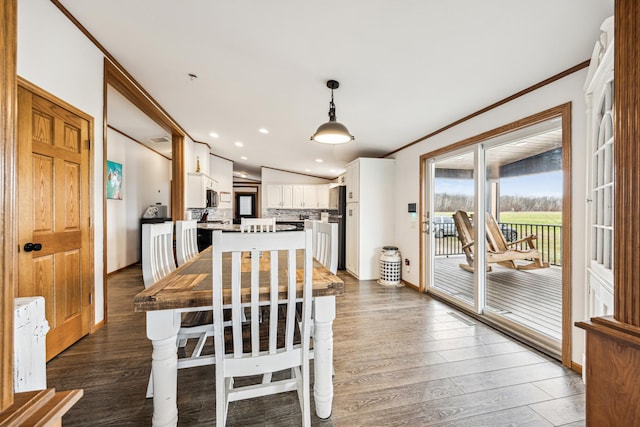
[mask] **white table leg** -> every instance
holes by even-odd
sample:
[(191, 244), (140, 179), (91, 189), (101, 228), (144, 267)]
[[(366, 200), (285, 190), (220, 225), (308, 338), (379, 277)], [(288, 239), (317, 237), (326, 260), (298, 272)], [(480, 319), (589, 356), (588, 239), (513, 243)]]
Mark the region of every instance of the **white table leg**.
[(333, 389), (332, 372), (333, 374), (333, 341), (332, 324), (336, 314), (335, 303), (335, 296), (315, 297), (314, 300), (314, 370), (315, 374), (314, 393), (314, 397), (316, 408), (316, 413), (320, 418), (325, 419), (330, 417), (332, 411)]
[(173, 310), (147, 311), (147, 336), (153, 343), (152, 362), (153, 390), (153, 411), (152, 426), (176, 426), (178, 417), (177, 404), (177, 350), (176, 343), (177, 335), (180, 325), (180, 313)]

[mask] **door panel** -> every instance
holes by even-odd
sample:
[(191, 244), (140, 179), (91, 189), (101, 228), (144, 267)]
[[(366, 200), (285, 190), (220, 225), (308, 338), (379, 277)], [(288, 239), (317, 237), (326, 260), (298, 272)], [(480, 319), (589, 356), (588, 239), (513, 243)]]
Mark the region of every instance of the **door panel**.
[[(89, 121), (23, 88), (18, 89), (18, 156), (19, 240), (20, 246), (18, 296), (44, 296), (46, 316), (51, 329), (47, 336), (47, 361), (89, 332), (91, 317), (91, 305), (89, 217)], [(41, 244), (41, 250), (27, 251), (25, 243)]]
[(476, 296), (474, 275), (470, 271), (462, 269), (467, 263), (452, 216), (458, 209), (467, 212), (472, 218), (475, 208), (475, 189), (474, 150), (468, 149), (435, 159), (432, 164), (433, 170), (430, 176), (433, 182), (429, 187), (432, 192), (429, 215), (431, 255), (430, 260), (433, 278), (429, 285), (431, 290), (467, 308), (475, 308)]

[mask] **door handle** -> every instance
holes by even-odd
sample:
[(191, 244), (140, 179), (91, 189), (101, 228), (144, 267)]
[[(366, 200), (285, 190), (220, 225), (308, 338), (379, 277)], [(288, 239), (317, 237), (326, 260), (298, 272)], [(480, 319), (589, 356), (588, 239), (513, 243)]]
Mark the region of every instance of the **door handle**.
[(42, 249), (42, 245), (39, 243), (33, 243), (29, 242), (25, 244), (23, 248), (25, 252), (38, 251), (39, 251)]
[(423, 224), (423, 228), (422, 232), (428, 234), (430, 233), (430, 225), (429, 221), (425, 221), (421, 224)]

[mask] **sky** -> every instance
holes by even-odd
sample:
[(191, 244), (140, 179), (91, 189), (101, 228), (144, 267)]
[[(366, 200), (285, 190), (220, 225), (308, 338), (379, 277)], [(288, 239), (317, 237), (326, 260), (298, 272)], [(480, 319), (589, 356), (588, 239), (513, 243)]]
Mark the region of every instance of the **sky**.
[[(531, 197), (562, 197), (562, 171), (558, 171), (539, 174), (500, 179), (500, 191), (501, 195), (515, 195)], [(436, 181), (436, 193), (458, 194), (473, 195), (474, 188), (472, 180), (466, 180), (443, 178), (438, 178)]]

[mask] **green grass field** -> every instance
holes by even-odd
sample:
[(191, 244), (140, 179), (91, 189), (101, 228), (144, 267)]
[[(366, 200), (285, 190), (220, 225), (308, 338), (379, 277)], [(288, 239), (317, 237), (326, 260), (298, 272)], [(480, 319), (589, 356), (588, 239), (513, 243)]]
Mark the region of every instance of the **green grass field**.
[(557, 225), (562, 225), (562, 212), (500, 212), (500, 222), (523, 224)]
[[(500, 213), (500, 222), (508, 223), (523, 224), (555, 225), (562, 225), (562, 212), (513, 212), (507, 211)], [(451, 216), (453, 212), (436, 212), (435, 215), (442, 216)]]
[[(561, 227), (534, 227), (538, 225), (562, 226), (562, 212), (512, 212), (508, 211), (500, 213), (500, 218), (499, 222), (510, 224), (525, 224), (533, 226), (522, 229), (520, 226), (513, 225), (512, 227), (519, 230), (520, 232), (533, 233), (538, 235), (538, 248), (543, 254), (544, 259), (556, 265), (561, 265)], [(438, 212), (434, 215), (445, 216), (452, 216), (451, 212)]]

